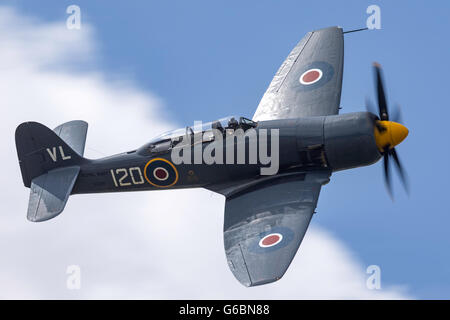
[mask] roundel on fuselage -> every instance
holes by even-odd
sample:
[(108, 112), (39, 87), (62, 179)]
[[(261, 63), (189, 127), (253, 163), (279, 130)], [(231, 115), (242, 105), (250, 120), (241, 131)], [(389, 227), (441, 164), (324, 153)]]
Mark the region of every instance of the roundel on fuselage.
[(156, 187), (170, 187), (177, 183), (178, 179), (178, 172), (174, 165), (169, 161), (165, 159), (161, 158), (156, 158), (149, 161), (146, 165), (144, 169), (144, 175), (146, 180), (152, 185)]

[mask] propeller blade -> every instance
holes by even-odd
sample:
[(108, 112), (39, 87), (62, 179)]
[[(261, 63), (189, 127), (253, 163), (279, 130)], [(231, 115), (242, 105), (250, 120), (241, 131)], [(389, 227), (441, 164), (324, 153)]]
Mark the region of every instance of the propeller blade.
[(395, 122), (399, 123), (403, 123), (402, 111), (400, 106), (399, 104), (395, 104), (395, 107), (392, 113), (392, 120)]
[[(374, 106), (371, 101), (367, 96), (365, 99), (365, 102), (366, 110), (371, 113), (375, 115), (377, 114), (377, 112)], [(374, 126), (378, 129), (379, 132), (383, 132), (387, 129), (375, 118), (374, 117), (373, 122)]]
[(369, 98), (366, 95), (365, 100), (365, 102), (366, 110), (371, 113), (377, 115), (377, 113), (376, 109)]
[(374, 63), (373, 65), (374, 67), (376, 79), (377, 99), (378, 99), (379, 115), (381, 120), (389, 120), (386, 98), (384, 88), (381, 72), (381, 67), (378, 63)]
[(384, 170), (384, 176), (386, 185), (389, 195), (393, 201), (393, 196), (392, 191), (390, 174), (389, 165), (389, 155), (387, 151), (388, 150), (386, 150), (383, 155), (384, 159), (383, 158)]
[(409, 195), (409, 184), (405, 171), (404, 171), (397, 154), (395, 148), (391, 150), (390, 153), (392, 156), (397, 167), (401, 180), (407, 194)]

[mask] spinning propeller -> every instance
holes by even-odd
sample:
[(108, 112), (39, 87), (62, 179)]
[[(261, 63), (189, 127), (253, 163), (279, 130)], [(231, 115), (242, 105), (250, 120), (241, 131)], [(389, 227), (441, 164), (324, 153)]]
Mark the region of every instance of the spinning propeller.
[[(374, 63), (375, 78), (377, 91), (378, 113), (379, 119), (374, 119), (374, 134), (377, 146), (380, 152), (383, 156), (384, 168), (384, 175), (387, 188), (390, 196), (393, 200), (390, 172), (390, 159), (393, 158), (395, 164), (404, 187), (407, 193), (409, 192), (409, 188), (407, 178), (396, 151), (395, 146), (402, 142), (407, 136), (409, 132), (406, 127), (399, 123), (401, 120), (401, 111), (399, 106), (396, 107), (392, 119), (395, 121), (390, 121), (383, 81), (381, 71), (381, 67), (378, 63)], [(366, 104), (368, 111), (377, 114), (369, 100), (367, 100)]]

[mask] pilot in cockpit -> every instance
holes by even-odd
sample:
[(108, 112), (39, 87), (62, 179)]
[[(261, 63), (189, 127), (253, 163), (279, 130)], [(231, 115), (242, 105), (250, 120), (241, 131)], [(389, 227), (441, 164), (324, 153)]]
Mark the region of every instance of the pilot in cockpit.
[(242, 117), (240, 117), (238, 122), (235, 117), (228, 117), (216, 121), (198, 125), (198, 126), (189, 127), (173, 130), (165, 133), (153, 139), (149, 143), (138, 149), (138, 152), (142, 154), (147, 154), (151, 153), (154, 154), (167, 152), (175, 146), (182, 142), (184, 138), (189, 137), (193, 140), (192, 137), (198, 134), (202, 136), (201, 141), (202, 143), (214, 141), (215, 137), (211, 129), (215, 129), (221, 132), (222, 136), (226, 133), (233, 134), (233, 130), (240, 129), (246, 130), (257, 126), (257, 123), (249, 119)]

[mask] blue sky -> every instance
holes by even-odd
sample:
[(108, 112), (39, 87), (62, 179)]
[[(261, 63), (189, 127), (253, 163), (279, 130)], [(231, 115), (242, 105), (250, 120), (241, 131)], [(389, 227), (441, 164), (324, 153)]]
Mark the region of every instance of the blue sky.
[(25, 14), (36, 16), (45, 21), (65, 20), (67, 5), (78, 4), (82, 11), (82, 23), (88, 23), (94, 26), (102, 59), (97, 62), (99, 68), (113, 80), (120, 74), (128, 74), (144, 90), (152, 91), (164, 101), (164, 113), (181, 126), (192, 124), (194, 120), (208, 121), (230, 115), (252, 116), (261, 97), (279, 66), (292, 48), (308, 31), (337, 24), (346, 30), (364, 27), (367, 16), (365, 12), (368, 5), (377, 3), (381, 8), (382, 29), (346, 35), (343, 89), (341, 103), (343, 113), (364, 110), (364, 100), (367, 95), (373, 99), (374, 91), (371, 63), (376, 60), (383, 65), (389, 103), (401, 103), (404, 122), (411, 134), (397, 149), (410, 177), (411, 193), (407, 198), (395, 176), (394, 181), (395, 203), (390, 200), (384, 188), (381, 162), (369, 167), (334, 174), (331, 183), (324, 187), (313, 223), (324, 228), (343, 241), (365, 265), (380, 265), (384, 284), (406, 285), (411, 294), (419, 298), (450, 298), (450, 238), (448, 228), (450, 224), (450, 210), (447, 198), (448, 165), (449, 151), (447, 122), (450, 117), (448, 92), (450, 65), (448, 58), (450, 47), (448, 39), (450, 5), (446, 2), (374, 1), (309, 1), (304, 4), (299, 1), (136, 1), (117, 2), (93, 1), (14, 1), (4, 1)]

